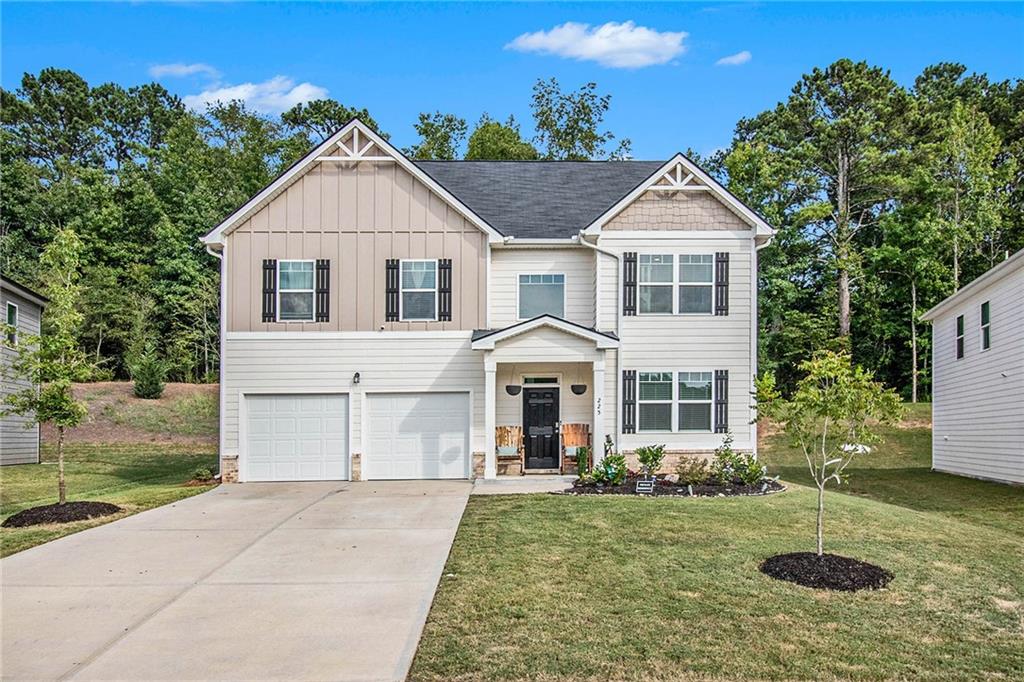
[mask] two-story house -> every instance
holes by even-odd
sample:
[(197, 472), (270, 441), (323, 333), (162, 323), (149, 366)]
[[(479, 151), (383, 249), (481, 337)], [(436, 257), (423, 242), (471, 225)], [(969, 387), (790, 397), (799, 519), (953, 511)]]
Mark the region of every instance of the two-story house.
[(606, 439), (627, 456), (639, 445), (664, 443), (671, 453), (710, 453), (730, 430), (739, 450), (757, 447), (751, 400), (757, 345), (757, 251), (771, 240), (771, 227), (682, 154), (665, 161), (544, 162), (412, 161), (356, 119), (310, 152), (203, 238), (222, 265), (221, 469), (224, 481), (494, 477), (507, 471), (496, 440), (503, 427), (519, 428), (524, 473), (555, 471), (561, 466), (561, 435), (568, 424), (588, 432), (598, 459)]

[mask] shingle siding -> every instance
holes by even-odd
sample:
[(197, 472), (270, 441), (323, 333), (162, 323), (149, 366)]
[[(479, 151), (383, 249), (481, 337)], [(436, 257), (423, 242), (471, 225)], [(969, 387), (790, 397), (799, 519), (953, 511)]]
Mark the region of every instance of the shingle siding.
[(671, 196), (666, 193), (646, 192), (606, 224), (603, 229), (614, 231), (628, 230), (647, 231), (682, 230), (746, 230), (750, 227), (719, 200), (706, 191), (677, 192)]

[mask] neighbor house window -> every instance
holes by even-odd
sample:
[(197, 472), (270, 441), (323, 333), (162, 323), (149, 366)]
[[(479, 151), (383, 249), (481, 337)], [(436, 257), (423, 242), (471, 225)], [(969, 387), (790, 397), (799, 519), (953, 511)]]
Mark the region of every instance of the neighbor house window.
[(279, 321), (314, 321), (314, 261), (309, 260), (295, 261), (281, 260), (278, 265), (278, 294), (279, 298), (278, 317)]
[(964, 316), (961, 315), (956, 318), (956, 358), (960, 359), (964, 357)]
[(641, 254), (638, 258), (638, 312), (644, 314), (673, 313), (673, 255), (659, 255)]
[(990, 348), (991, 339), (990, 332), (990, 302), (985, 301), (981, 306), (981, 346), (982, 350), (986, 350)]
[(639, 372), (638, 377), (638, 431), (672, 431), (673, 386), (673, 372)]
[(12, 347), (16, 346), (18, 338), (17, 332), (18, 320), (18, 306), (13, 303), (7, 303), (6, 310), (6, 324), (8, 327), (6, 334), (8, 345)]
[(678, 312), (684, 314), (712, 314), (712, 293), (714, 278), (713, 267), (713, 255), (679, 255), (679, 263)]
[(679, 372), (678, 377), (678, 431), (712, 431), (712, 372)]
[(401, 265), (401, 304), (400, 319), (406, 321), (425, 320), (432, 321), (437, 319), (437, 260), (402, 260)]
[(557, 317), (564, 318), (565, 296), (565, 274), (520, 274), (518, 288), (518, 319), (530, 319), (546, 313)]

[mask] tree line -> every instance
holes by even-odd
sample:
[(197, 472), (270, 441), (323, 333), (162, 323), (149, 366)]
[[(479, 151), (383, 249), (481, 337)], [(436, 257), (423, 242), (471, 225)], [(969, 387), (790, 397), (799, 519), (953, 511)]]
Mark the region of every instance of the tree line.
[[(927, 67), (908, 89), (879, 67), (842, 60), (803, 76), (783, 102), (757, 116), (738, 121), (730, 147), (698, 161), (780, 231), (760, 257), (761, 367), (774, 370), (784, 391), (795, 384), (799, 364), (818, 348), (849, 349), (857, 361), (908, 396), (928, 395), (930, 337), (918, 320), (920, 313), (1024, 244), (1024, 200), (1019, 183), (1024, 169), (1024, 94), (1019, 81), (993, 81), (956, 63)], [(77, 341), (92, 363), (94, 378), (127, 377), (135, 359), (157, 347), (173, 379), (192, 381), (216, 380), (218, 331), (218, 266), (197, 240), (294, 161), (356, 115), (387, 138), (369, 112), (326, 99), (300, 104), (276, 117), (261, 115), (239, 102), (218, 103), (201, 112), (191, 111), (157, 82), (127, 88), (111, 83), (92, 86), (72, 71), (52, 68), (24, 76), (17, 90), (0, 92), (0, 268), (30, 287), (44, 281), (39, 254), (61, 229), (70, 227), (80, 238), (81, 323)], [(535, 82), (531, 102), (533, 136), (526, 136), (515, 118), (496, 119), (485, 113), (471, 126), (457, 115), (438, 111), (421, 113), (413, 126), (419, 140), (402, 152), (417, 159), (629, 159), (631, 142), (607, 130), (604, 119), (612, 100), (591, 82), (571, 91), (549, 78)]]

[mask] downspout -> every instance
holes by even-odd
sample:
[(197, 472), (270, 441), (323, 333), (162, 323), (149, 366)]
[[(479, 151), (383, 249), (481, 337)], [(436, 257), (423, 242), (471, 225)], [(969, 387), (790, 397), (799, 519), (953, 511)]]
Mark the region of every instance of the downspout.
[(220, 261), (220, 301), (218, 374), (219, 378), (218, 391), (219, 412), (218, 419), (218, 448), (217, 477), (222, 478), (221, 463), (224, 452), (224, 445), (225, 431), (223, 422), (226, 408), (225, 373), (225, 346), (226, 324), (226, 310), (227, 302), (226, 295), (227, 283), (225, 258), (227, 245), (222, 244), (222, 252), (215, 251), (210, 245), (206, 244), (206, 252)]
[[(771, 234), (762, 244), (756, 244), (756, 235), (754, 245), (751, 290), (751, 339), (750, 344), (751, 384), (750, 389), (752, 395), (756, 394), (755, 384), (758, 373), (759, 327), (759, 310), (758, 289), (759, 271), (758, 252), (769, 245), (773, 240), (775, 234)], [(756, 414), (756, 407), (755, 405), (752, 424), (752, 451), (756, 459), (758, 455), (758, 436)]]

